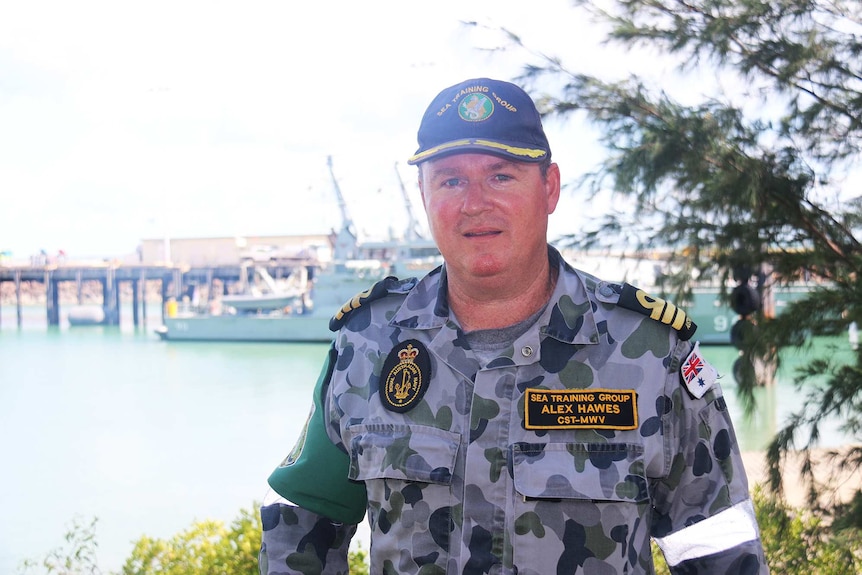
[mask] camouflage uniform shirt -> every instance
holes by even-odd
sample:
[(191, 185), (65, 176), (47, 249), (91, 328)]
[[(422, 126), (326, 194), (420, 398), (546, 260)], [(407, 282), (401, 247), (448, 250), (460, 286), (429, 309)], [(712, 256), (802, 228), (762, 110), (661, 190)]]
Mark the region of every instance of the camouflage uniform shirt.
[[(260, 565), (263, 573), (344, 573), (346, 548), (358, 517), (366, 511), (371, 531), (371, 574), (653, 574), (650, 539), (656, 539), (674, 573), (746, 574), (767, 573), (740, 454), (719, 385), (709, 380), (705, 393), (692, 393), (684, 384), (683, 366), (690, 369), (693, 345), (665, 323), (619, 305), (620, 284), (605, 283), (572, 268), (550, 247), (551, 264), (559, 267), (559, 277), (551, 300), (534, 325), (494, 360), (481, 367), (447, 308), (445, 266), (420, 280), (383, 280), (370, 299), (343, 316), (329, 367), (318, 385), (320, 415), (303, 435), (325, 437), (338, 449), (327, 459), (301, 441), (281, 469), (302, 463), (302, 474), (272, 486), (301, 507), (281, 504), (263, 507), (264, 539)], [(318, 483), (331, 477), (353, 488), (364, 485), (365, 492)], [(329, 499), (352, 511), (338, 517)]]

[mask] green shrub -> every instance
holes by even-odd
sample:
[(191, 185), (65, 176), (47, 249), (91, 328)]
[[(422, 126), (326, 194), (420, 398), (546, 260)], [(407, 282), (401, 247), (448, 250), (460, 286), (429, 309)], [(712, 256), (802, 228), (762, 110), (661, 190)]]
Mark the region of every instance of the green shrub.
[(785, 503), (764, 493), (761, 488), (756, 487), (753, 494), (758, 522), (765, 551), (772, 572), (790, 575), (850, 575), (862, 573), (862, 538), (857, 530), (850, 529), (833, 532), (817, 517), (801, 509), (793, 509)]
[(97, 518), (93, 518), (88, 524), (84, 524), (80, 518), (76, 517), (72, 521), (64, 537), (65, 544), (50, 551), (40, 560), (26, 559), (22, 563), (18, 573), (40, 573), (64, 575), (101, 575), (96, 556), (96, 549), (98, 545), (96, 538), (96, 530)]
[(154, 539), (144, 535), (135, 543), (131, 555), (125, 562), (121, 571), (122, 575), (196, 575), (204, 573), (215, 575), (258, 575), (257, 559), (261, 538), (261, 524), (257, 508), (252, 512), (241, 509), (239, 517), (227, 528), (223, 522), (208, 520), (193, 523), (189, 528), (175, 535), (168, 540)]
[[(123, 565), (122, 575), (258, 575), (258, 555), (260, 547), (262, 526), (258, 507), (256, 504), (253, 511), (241, 510), (238, 518), (234, 520), (229, 528), (216, 521), (203, 521), (194, 523), (190, 528), (174, 536), (168, 541), (143, 537), (137, 541), (131, 555)], [(367, 553), (360, 547), (349, 554), (350, 575), (368, 575)]]
[(368, 554), (360, 544), (355, 551), (350, 551), (348, 560), (349, 574), (352, 575), (369, 575), (369, 561)]
[[(855, 529), (831, 530), (818, 518), (802, 509), (793, 508), (773, 496), (767, 495), (758, 485), (753, 491), (753, 501), (766, 557), (771, 573), (785, 575), (853, 575), (862, 573), (862, 533)], [(669, 570), (658, 547), (653, 543), (653, 555), (657, 575), (669, 575)]]
[[(125, 561), (120, 575), (258, 575), (258, 554), (260, 549), (262, 528), (258, 505), (252, 511), (240, 510), (239, 516), (228, 526), (219, 521), (207, 520), (195, 522), (187, 529), (166, 540), (144, 536), (137, 540), (130, 555)], [(26, 559), (18, 570), (22, 574), (77, 575), (101, 575), (96, 556), (97, 543), (95, 528), (98, 519), (94, 518), (88, 525), (78, 519), (74, 520), (66, 533), (64, 545), (50, 551), (40, 560)], [(368, 575), (368, 555), (360, 546), (348, 555), (350, 575)]]
[[(140, 537), (124, 564), (120, 575), (258, 575), (257, 559), (261, 538), (261, 523), (258, 509), (255, 505), (252, 511), (240, 510), (239, 516), (228, 527), (218, 521), (207, 520), (193, 523), (189, 528), (166, 540)], [(850, 575), (862, 572), (862, 532), (853, 528), (832, 531), (817, 517), (802, 509), (796, 509), (764, 493), (758, 486), (752, 494), (768, 564), (772, 573), (784, 575)], [(27, 560), (21, 565), (24, 573), (46, 573), (52, 575), (101, 575), (96, 558), (95, 518), (87, 525), (76, 518), (65, 536), (65, 545), (49, 552), (40, 560)], [(350, 575), (369, 575), (368, 553), (360, 546), (349, 555)], [(657, 575), (669, 575), (669, 569), (655, 544), (653, 552)]]

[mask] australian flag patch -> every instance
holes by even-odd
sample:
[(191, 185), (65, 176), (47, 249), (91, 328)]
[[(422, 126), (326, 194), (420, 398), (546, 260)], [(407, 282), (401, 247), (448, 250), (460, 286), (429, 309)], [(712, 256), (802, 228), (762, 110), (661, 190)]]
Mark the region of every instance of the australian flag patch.
[(695, 398), (699, 399), (714, 385), (718, 377), (717, 372), (713, 366), (706, 361), (700, 353), (699, 346), (699, 342), (696, 342), (693, 349), (681, 366), (680, 371), (683, 382), (691, 395)]

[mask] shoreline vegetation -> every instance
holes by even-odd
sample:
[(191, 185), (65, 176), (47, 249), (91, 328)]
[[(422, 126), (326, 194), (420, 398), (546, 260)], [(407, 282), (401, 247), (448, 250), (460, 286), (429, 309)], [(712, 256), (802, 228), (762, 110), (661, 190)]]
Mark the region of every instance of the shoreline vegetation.
[[(777, 498), (766, 489), (767, 455), (765, 451), (750, 451), (742, 453), (771, 571), (785, 575), (847, 575), (862, 567), (862, 542), (855, 530), (845, 533), (831, 530), (813, 514), (806, 500), (806, 491), (800, 475), (801, 452), (788, 454), (783, 471), (784, 498)], [(216, 571), (228, 575), (244, 575), (257, 572), (257, 557), (262, 526), (257, 502), (249, 509), (242, 509), (230, 524), (207, 519), (196, 521), (186, 529), (165, 540), (144, 535), (135, 541), (129, 555), (117, 575), (191, 575)], [(40, 559), (26, 559), (17, 572), (26, 575), (43, 569), (48, 573), (101, 573), (97, 557), (96, 517), (87, 524), (76, 518), (65, 536), (65, 546), (51, 550)], [(820, 493), (834, 495), (842, 501), (849, 501), (862, 486), (862, 469), (842, 470), (831, 464), (831, 458), (851, 445), (837, 450), (822, 448), (811, 449), (815, 477), (821, 482), (826, 481), (832, 489)], [(360, 537), (352, 541), (349, 562), (349, 574), (354, 575), (369, 575), (367, 542)], [(670, 571), (654, 543), (653, 552), (657, 575), (668, 575)]]
[[(769, 523), (760, 529), (774, 536), (770, 545), (781, 547), (772, 553), (770, 566), (774, 572), (813, 575), (829, 575), (853, 573), (854, 566), (862, 562), (862, 537), (850, 542), (848, 548), (841, 548), (841, 559), (829, 559), (835, 570), (820, 567), (792, 569), (787, 566), (785, 555), (820, 553), (818, 563), (825, 563), (824, 553), (836, 553), (831, 547), (825, 552), (813, 551), (811, 546), (829, 539), (827, 524), (816, 517), (808, 501), (808, 488), (800, 472), (803, 459), (799, 452), (789, 453), (782, 467), (782, 500), (776, 499), (767, 489), (768, 465), (765, 451), (744, 451), (742, 456), (748, 476), (750, 492), (765, 511), (758, 518)], [(196, 523), (184, 531), (164, 540), (144, 536), (136, 542), (119, 575), (180, 575), (209, 572), (199, 559), (189, 557), (190, 564), (199, 566), (187, 572), (159, 562), (167, 559), (162, 554), (168, 551), (176, 555), (199, 553), (202, 547), (196, 545), (205, 539), (218, 542), (220, 561), (232, 557), (240, 569), (223, 572), (227, 575), (255, 572), (247, 570), (256, 567), (259, 538), (257, 519), (248, 516), (249, 511), (241, 510), (241, 516), (233, 526), (227, 526), (208, 520)], [(850, 444), (839, 448), (817, 448), (811, 450), (815, 479), (826, 486), (817, 488), (821, 503), (828, 505), (838, 502), (849, 503), (862, 488), (862, 468), (842, 469), (832, 458), (833, 452), (844, 453)], [(49, 551), (41, 559), (29, 559), (18, 573), (32, 574), (64, 572), (56, 566), (91, 543), (94, 547), (77, 557), (87, 557), (93, 570), (81, 570), (76, 572), (115, 573), (98, 569), (95, 553), (98, 539), (94, 521), (89, 526), (79, 522), (73, 524), (66, 538), (66, 546)], [(60, 305), (100, 305), (102, 301), (102, 284), (96, 281), (83, 281), (79, 286), (69, 281), (58, 284)], [(21, 282), (21, 305), (44, 305), (46, 301), (45, 285), (39, 282)], [(0, 305), (15, 307), (17, 300), (14, 283), (0, 283)], [(158, 305), (161, 301), (161, 280), (145, 282), (146, 301)], [(804, 534), (785, 532), (777, 534), (774, 522), (784, 514), (789, 518), (787, 524), (795, 524)], [(120, 300), (126, 303), (133, 301), (131, 285), (121, 283)], [(354, 553), (353, 565), (363, 563), (367, 541), (358, 541), (360, 550)], [(796, 545), (809, 547), (788, 550), (795, 540), (804, 541)], [(362, 574), (362, 569), (351, 570), (351, 575)], [(72, 544), (82, 546), (77, 549), (66, 549)], [(668, 573), (659, 566), (656, 573)], [(852, 570), (840, 571), (841, 565)], [(149, 557), (152, 561), (147, 563), (143, 556)]]

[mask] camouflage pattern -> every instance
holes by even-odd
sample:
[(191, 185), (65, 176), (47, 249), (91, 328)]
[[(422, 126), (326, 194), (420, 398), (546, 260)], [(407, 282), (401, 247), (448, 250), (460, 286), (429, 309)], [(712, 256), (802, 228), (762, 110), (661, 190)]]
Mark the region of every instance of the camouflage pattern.
[[(617, 305), (619, 288), (571, 268), (554, 249), (548, 249), (553, 263), (561, 269), (554, 294), (538, 321), (504, 353), (481, 369), (447, 307), (445, 269), (437, 269), (417, 283), (390, 284), (388, 294), (349, 312), (335, 342), (338, 356), (327, 396), (327, 434), (349, 459), (349, 476), (367, 487), (367, 516), (371, 531), (371, 574), (422, 574), (490, 573), (527, 575), (557, 573), (621, 574), (653, 573), (649, 540), (680, 532), (749, 500), (747, 481), (726, 406), (718, 384), (697, 400), (682, 386), (679, 368), (693, 346), (664, 324)], [(525, 429), (525, 393), (525, 389), (636, 390), (638, 426), (634, 429)], [(424, 397), (402, 414), (383, 408), (379, 395), (383, 365), (392, 347), (407, 339), (420, 341), (430, 353), (432, 378)], [(674, 573), (768, 573), (755, 525), (752, 539), (705, 557), (690, 557), (672, 568)], [(309, 516), (303, 528), (297, 525), (284, 545), (301, 555), (321, 517)], [(327, 564), (325, 572), (339, 572), (340, 567)], [(316, 568), (287, 572), (320, 573)], [(326, 548), (315, 556), (329, 558)]]
[(278, 502), (261, 507), (262, 533), (262, 543), (259, 560), (260, 573), (272, 575), (286, 575), (294, 573), (310, 574), (315, 573), (348, 574), (347, 556), (350, 540), (355, 533), (357, 526), (337, 524), (303, 509)]

